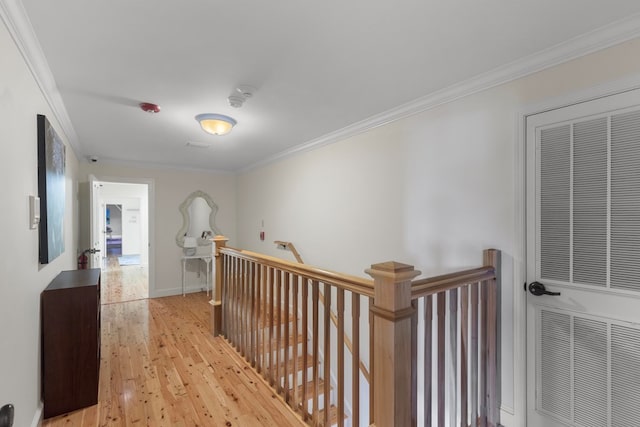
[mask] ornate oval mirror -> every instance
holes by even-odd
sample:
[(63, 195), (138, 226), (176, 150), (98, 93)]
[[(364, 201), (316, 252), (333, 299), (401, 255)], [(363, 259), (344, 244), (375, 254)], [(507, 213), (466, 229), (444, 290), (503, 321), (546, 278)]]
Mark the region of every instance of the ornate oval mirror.
[(215, 224), (215, 216), (218, 210), (218, 207), (210, 196), (205, 192), (198, 190), (190, 194), (178, 208), (181, 213), (183, 218), (183, 224), (176, 236), (176, 244), (180, 247), (184, 247), (184, 241), (186, 236), (195, 238), (199, 245), (210, 245), (211, 243), (208, 239), (213, 236), (222, 234)]

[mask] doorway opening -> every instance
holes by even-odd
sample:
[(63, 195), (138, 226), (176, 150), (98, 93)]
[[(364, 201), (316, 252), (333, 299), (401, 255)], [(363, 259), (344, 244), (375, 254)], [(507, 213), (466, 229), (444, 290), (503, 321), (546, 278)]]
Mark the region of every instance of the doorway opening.
[(91, 227), (96, 230), (97, 246), (100, 250), (97, 262), (102, 270), (101, 287), (101, 304), (106, 304), (144, 299), (149, 298), (149, 185), (144, 183), (116, 182), (96, 180), (93, 187), (94, 193), (92, 199), (95, 223)]

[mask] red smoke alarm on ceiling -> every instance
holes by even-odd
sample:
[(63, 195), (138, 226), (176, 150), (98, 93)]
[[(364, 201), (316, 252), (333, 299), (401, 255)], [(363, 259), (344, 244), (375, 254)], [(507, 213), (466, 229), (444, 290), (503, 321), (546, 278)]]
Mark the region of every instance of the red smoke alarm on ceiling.
[(139, 104), (140, 107), (143, 111), (154, 114), (155, 113), (159, 113), (160, 111), (160, 106), (156, 105), (157, 104), (143, 102)]

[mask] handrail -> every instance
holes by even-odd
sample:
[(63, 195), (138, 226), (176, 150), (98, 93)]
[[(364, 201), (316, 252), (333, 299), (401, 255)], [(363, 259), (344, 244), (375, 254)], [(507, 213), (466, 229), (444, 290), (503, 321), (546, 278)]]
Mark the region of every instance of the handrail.
[(413, 300), (424, 296), (430, 295), (451, 289), (459, 287), (463, 285), (492, 279), (496, 277), (495, 267), (491, 266), (485, 266), (476, 268), (418, 280), (412, 282), (411, 294)]
[(304, 264), (304, 263), (299, 253), (292, 242), (278, 241), (274, 241), (275, 244), (281, 249), (287, 249), (292, 252), (298, 263)]
[(305, 264), (301, 264), (284, 260), (279, 258), (244, 250), (228, 247), (224, 247), (219, 250), (223, 254), (237, 257), (249, 261), (260, 262), (265, 265), (270, 267), (285, 268), (294, 274), (300, 275), (313, 280), (317, 280), (362, 295), (373, 298), (374, 294), (373, 280), (336, 272), (315, 267)]

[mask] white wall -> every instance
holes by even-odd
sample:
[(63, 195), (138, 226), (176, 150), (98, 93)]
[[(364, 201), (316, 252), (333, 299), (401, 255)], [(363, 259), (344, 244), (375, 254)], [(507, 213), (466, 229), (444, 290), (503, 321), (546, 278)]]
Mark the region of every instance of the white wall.
[[(212, 173), (180, 170), (119, 166), (110, 164), (81, 162), (80, 167), (80, 179), (82, 187), (87, 187), (88, 175), (93, 174), (99, 181), (113, 181), (117, 178), (132, 179), (149, 179), (153, 181), (155, 204), (149, 203), (149, 213), (153, 227), (152, 231), (155, 235), (155, 240), (149, 239), (155, 246), (149, 254), (155, 253), (155, 260), (150, 260), (150, 266), (156, 270), (150, 273), (150, 296), (155, 297), (180, 294), (182, 290), (181, 283), (181, 263), (182, 249), (175, 244), (175, 237), (182, 225), (182, 217), (177, 207), (195, 190), (202, 190), (211, 196), (219, 208), (216, 218), (216, 226), (235, 243), (236, 237), (236, 175), (221, 173)], [(88, 230), (88, 210), (83, 210), (81, 221), (81, 230)], [(85, 206), (89, 206), (88, 191), (81, 191), (81, 203)], [(188, 284), (193, 284), (192, 290), (199, 290), (202, 286), (200, 280), (196, 282), (189, 277)], [(195, 265), (190, 267), (192, 278), (204, 280), (201, 273), (199, 278)], [(80, 238), (82, 242), (88, 242), (89, 238), (84, 232)]]
[[(502, 372), (503, 408), (507, 415), (514, 412), (513, 294), (521, 289), (523, 277), (514, 277), (522, 260), (520, 225), (518, 205), (521, 191), (514, 184), (523, 170), (516, 164), (518, 137), (518, 113), (529, 105), (575, 92), (614, 80), (640, 75), (640, 40), (635, 40), (461, 99), (374, 129), (360, 135), (244, 173), (238, 179), (238, 241), (240, 247), (282, 257), (292, 257), (276, 249), (273, 240), (293, 241), (306, 263), (364, 277), (363, 270), (373, 263), (390, 260), (410, 263), (427, 275), (480, 265), (483, 248), (494, 247), (503, 250), (502, 317)], [(266, 238), (263, 243), (257, 238), (263, 222)]]
[[(40, 388), (40, 293), (61, 270), (76, 269), (77, 241), (77, 184), (78, 162), (60, 127), (4, 25), (0, 23), (0, 50), (2, 59), (0, 69), (0, 151), (2, 155), (2, 165), (0, 171), (1, 192), (4, 209), (0, 210), (0, 225), (2, 240), (0, 247), (0, 323), (2, 330), (0, 341), (0, 407), (6, 403), (14, 403), (16, 410), (14, 426), (30, 426), (41, 417)], [(45, 114), (66, 145), (66, 199), (64, 228), (65, 252), (48, 265), (38, 265), (38, 230), (29, 230), (28, 195), (38, 195), (37, 174), (37, 143), (36, 114)]]

